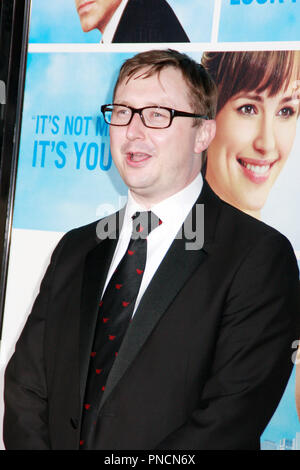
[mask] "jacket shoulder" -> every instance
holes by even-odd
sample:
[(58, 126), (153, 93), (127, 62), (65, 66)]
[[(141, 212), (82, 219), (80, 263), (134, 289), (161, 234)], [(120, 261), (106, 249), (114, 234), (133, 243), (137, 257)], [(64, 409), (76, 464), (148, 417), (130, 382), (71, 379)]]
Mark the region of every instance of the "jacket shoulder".
[(235, 245), (241, 252), (242, 250), (245, 254), (261, 244), (265, 247), (266, 254), (272, 255), (278, 251), (285, 253), (293, 258), (295, 258), (293, 247), (287, 237), (276, 229), (262, 221), (255, 218), (241, 211), (222, 200), (220, 200), (222, 207), (221, 215), (219, 223), (224, 230), (218, 231), (222, 238), (226, 239), (233, 246)]
[(208, 215), (206, 220), (213, 220), (215, 217), (214, 237), (220, 247), (225, 251), (229, 250), (232, 253), (246, 254), (261, 243), (264, 245), (269, 253), (273, 250), (283, 249), (286, 253), (290, 253), (294, 257), (294, 251), (290, 242), (287, 237), (274, 228), (262, 221), (251, 216), (222, 200), (212, 189), (204, 178), (202, 197), (200, 201), (207, 205), (208, 212), (211, 211), (216, 215), (213, 217)]
[(88, 252), (95, 248), (102, 240), (101, 235), (101, 228), (105, 226), (107, 220), (111, 227), (111, 220), (115, 220), (119, 221), (121, 217), (122, 211), (120, 211), (111, 215), (82, 226), (72, 229), (64, 234), (55, 249), (52, 255), (52, 261), (61, 257), (66, 258), (81, 258), (86, 256)]

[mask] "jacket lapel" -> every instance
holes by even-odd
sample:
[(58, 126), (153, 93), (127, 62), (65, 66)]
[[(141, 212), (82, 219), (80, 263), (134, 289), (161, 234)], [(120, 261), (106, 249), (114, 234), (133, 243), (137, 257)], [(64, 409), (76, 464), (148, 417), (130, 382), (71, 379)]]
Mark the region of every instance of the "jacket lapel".
[(186, 244), (192, 241), (184, 236), (175, 239), (147, 289), (143, 297), (132, 321), (127, 331), (107, 381), (105, 389), (100, 405), (100, 409), (106, 400), (139, 352), (159, 320), (187, 281), (200, 266), (213, 248), (215, 227), (221, 205), (218, 198), (211, 190), (205, 181), (202, 191), (198, 200), (192, 209), (192, 220), (196, 223), (196, 204), (204, 204), (204, 243), (202, 249), (192, 250), (186, 250)]
[(119, 212), (102, 220), (102, 228), (108, 220), (108, 230), (105, 232), (97, 227), (96, 231), (98, 236), (96, 245), (88, 254), (85, 261), (81, 297), (80, 321), (79, 342), (80, 385), (81, 400), (83, 399), (88, 371), (90, 355), (93, 343), (95, 326), (97, 319), (100, 300), (112, 258), (116, 247), (121, 226), (123, 222), (124, 210)]

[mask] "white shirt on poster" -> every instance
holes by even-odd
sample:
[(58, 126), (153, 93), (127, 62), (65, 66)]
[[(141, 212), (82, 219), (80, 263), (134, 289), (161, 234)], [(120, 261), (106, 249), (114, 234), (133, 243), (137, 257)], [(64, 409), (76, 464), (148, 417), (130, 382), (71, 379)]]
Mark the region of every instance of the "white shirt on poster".
[(129, 0), (122, 0), (120, 4), (116, 10), (115, 11), (110, 20), (106, 26), (101, 39), (101, 43), (111, 43), (119, 23), (122, 15), (127, 4)]

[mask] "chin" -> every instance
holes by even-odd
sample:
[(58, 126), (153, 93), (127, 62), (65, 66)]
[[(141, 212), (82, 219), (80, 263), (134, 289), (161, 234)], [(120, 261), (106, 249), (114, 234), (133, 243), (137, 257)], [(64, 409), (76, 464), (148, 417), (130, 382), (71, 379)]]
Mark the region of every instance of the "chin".
[(83, 32), (89, 32), (95, 29), (97, 29), (97, 25), (93, 22), (87, 21), (88, 20), (83, 20), (81, 23), (81, 27)]
[(87, 24), (83, 23), (81, 23), (81, 27), (83, 32), (85, 33), (90, 31), (91, 29)]

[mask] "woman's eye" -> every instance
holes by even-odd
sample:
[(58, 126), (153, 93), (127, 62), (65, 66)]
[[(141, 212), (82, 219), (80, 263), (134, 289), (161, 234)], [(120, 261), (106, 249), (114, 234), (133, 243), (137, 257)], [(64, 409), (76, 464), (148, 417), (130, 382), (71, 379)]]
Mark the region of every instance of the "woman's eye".
[(256, 111), (253, 105), (249, 104), (247, 104), (238, 108), (238, 111), (243, 114), (249, 115), (256, 114)]
[(285, 107), (279, 110), (278, 115), (282, 117), (287, 118), (294, 115), (295, 114), (295, 110), (291, 107)]

